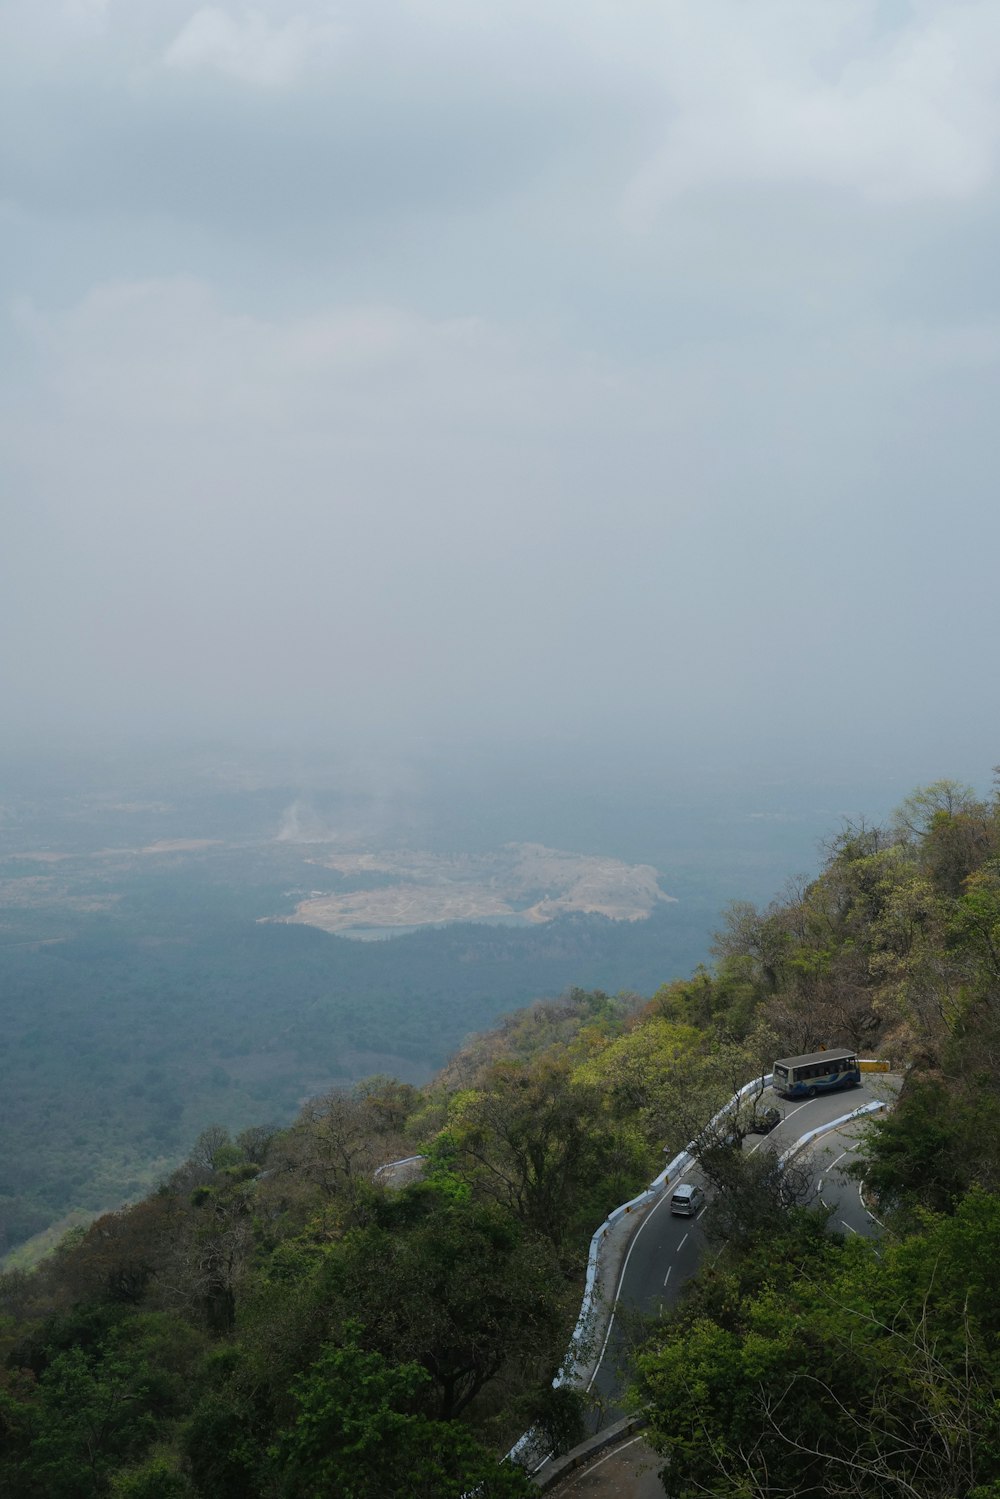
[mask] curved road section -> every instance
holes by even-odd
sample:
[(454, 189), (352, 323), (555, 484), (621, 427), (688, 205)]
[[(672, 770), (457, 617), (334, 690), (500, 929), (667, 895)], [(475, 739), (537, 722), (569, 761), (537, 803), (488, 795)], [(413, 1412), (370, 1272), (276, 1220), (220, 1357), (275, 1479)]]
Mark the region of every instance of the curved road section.
[(870, 1236), (881, 1228), (881, 1224), (866, 1207), (862, 1192), (862, 1183), (856, 1178), (845, 1174), (860, 1157), (859, 1142), (865, 1120), (853, 1122), (827, 1133), (796, 1157), (796, 1163), (808, 1170), (815, 1183), (819, 1197), (831, 1211), (830, 1228), (838, 1233)]
[[(672, 1180), (650, 1207), (636, 1217), (636, 1228), (626, 1246), (609, 1323), (604, 1334), (597, 1364), (585, 1388), (595, 1401), (594, 1431), (602, 1430), (623, 1414), (617, 1405), (627, 1384), (635, 1331), (641, 1337), (645, 1320), (675, 1302), (685, 1281), (695, 1273), (705, 1246), (696, 1218), (674, 1218), (669, 1211), (670, 1198), (680, 1183), (704, 1184), (696, 1165)], [(796, 1163), (810, 1171), (820, 1198), (831, 1211), (831, 1226), (835, 1231), (871, 1235), (881, 1226), (865, 1206), (860, 1183), (846, 1171), (857, 1158), (865, 1117), (823, 1131), (823, 1127), (868, 1104), (891, 1102), (901, 1080), (889, 1074), (867, 1073), (860, 1088), (840, 1091), (796, 1104), (781, 1099), (768, 1087), (757, 1100), (758, 1111), (774, 1106), (783, 1114), (782, 1122), (767, 1136), (748, 1136), (742, 1148), (750, 1154), (766, 1145), (780, 1155), (817, 1129), (824, 1132), (795, 1154)], [(552, 1488), (545, 1481), (549, 1458), (535, 1470), (543, 1486), (563, 1499), (613, 1499), (662, 1499), (663, 1491), (657, 1475), (659, 1460), (638, 1435), (629, 1438), (570, 1473)], [(378, 1167), (374, 1178), (389, 1186), (401, 1186), (421, 1173), (424, 1157), (414, 1156)]]
[[(697, 1218), (673, 1217), (670, 1212), (670, 1198), (680, 1181), (704, 1185), (696, 1164), (669, 1186), (641, 1218), (630, 1241), (620, 1271), (611, 1321), (606, 1331), (599, 1363), (587, 1387), (597, 1406), (596, 1431), (624, 1414), (618, 1404), (625, 1389), (633, 1345), (646, 1319), (658, 1315), (675, 1302), (685, 1282), (696, 1272), (706, 1247)], [(767, 1088), (758, 1107), (777, 1106), (785, 1117), (769, 1136), (749, 1136), (742, 1147), (746, 1153), (769, 1147), (781, 1154), (810, 1132), (868, 1103), (891, 1100), (898, 1080), (884, 1074), (865, 1074), (861, 1087), (836, 1092), (802, 1102), (782, 1100)], [(858, 1183), (842, 1174), (857, 1150), (858, 1137), (865, 1121), (859, 1120), (821, 1137), (795, 1158), (798, 1164), (807, 1166), (817, 1180), (820, 1196), (834, 1209), (832, 1226), (842, 1232), (870, 1233), (877, 1230), (860, 1197)]]
[(547, 1489), (547, 1493), (560, 1499), (663, 1499), (664, 1490), (657, 1474), (664, 1460), (647, 1447), (640, 1435), (634, 1436), (565, 1477), (562, 1481)]

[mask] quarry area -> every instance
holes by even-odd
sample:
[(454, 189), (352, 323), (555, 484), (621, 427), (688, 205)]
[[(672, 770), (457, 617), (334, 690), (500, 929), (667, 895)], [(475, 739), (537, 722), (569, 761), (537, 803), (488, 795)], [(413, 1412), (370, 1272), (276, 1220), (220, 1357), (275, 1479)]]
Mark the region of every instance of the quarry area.
[(630, 865), (616, 859), (570, 853), (531, 843), (507, 844), (494, 853), (475, 855), (444, 855), (411, 851), (313, 853), (312, 863), (362, 887), (308, 896), (285, 920), (340, 934), (359, 929), (409, 928), (455, 921), (482, 921), (540, 924), (570, 912), (602, 915), (617, 920), (635, 921), (649, 916), (657, 904), (674, 899), (660, 890), (656, 869), (647, 865)]

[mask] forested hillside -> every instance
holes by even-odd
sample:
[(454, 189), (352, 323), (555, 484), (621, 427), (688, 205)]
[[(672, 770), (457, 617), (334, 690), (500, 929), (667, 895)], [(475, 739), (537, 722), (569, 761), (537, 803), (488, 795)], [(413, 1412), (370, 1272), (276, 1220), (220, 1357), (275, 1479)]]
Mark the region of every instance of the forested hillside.
[(720, 976), (706, 987), (747, 983), (750, 1002), (784, 1051), (805, 1050), (831, 1037), (889, 1052), (908, 1071), (897, 1108), (869, 1129), (865, 1187), (887, 1231), (877, 1243), (817, 1232), (817, 1215), (798, 1211), (743, 1217), (743, 1232), (697, 1280), (679, 1315), (655, 1332), (641, 1357), (635, 1397), (650, 1412), (653, 1444), (669, 1461), (668, 1493), (751, 1499), (777, 1495), (987, 1499), (1000, 1493), (1000, 1432), (995, 1395), (1000, 1366), (1000, 1327), (994, 1281), (1000, 1246), (1000, 1081), (995, 1064), (1000, 1018), (1000, 823), (997, 798), (986, 804), (952, 783), (940, 783), (910, 797), (890, 829), (848, 827), (834, 842), (825, 874), (798, 897), (763, 914), (736, 908), (721, 946)]
[[(32, 1499), (345, 1497), (530, 1493), (519, 1474), (494, 1459), (529, 1422), (543, 1422), (562, 1446), (580, 1432), (579, 1403), (549, 1389), (578, 1310), (585, 1243), (606, 1212), (645, 1182), (739, 1082), (781, 1055), (839, 1042), (889, 1055), (907, 1077), (897, 1110), (870, 1131), (868, 1182), (888, 1231), (878, 1250), (831, 1234), (823, 1213), (794, 1203), (757, 1170), (766, 1155), (726, 1157), (714, 1230), (720, 1250), (673, 1317), (658, 1321), (637, 1364), (636, 1399), (648, 1408), (655, 1445), (670, 1459), (669, 1494), (992, 1496), (1000, 1494), (1000, 1434), (992, 1391), (1000, 1370), (1000, 1331), (990, 1277), (1000, 1249), (1000, 1086), (993, 1060), (1000, 1022), (1000, 804), (945, 781), (913, 794), (890, 827), (846, 826), (832, 838), (823, 874), (772, 908), (732, 907), (711, 968), (662, 986), (651, 999), (578, 990), (520, 1013), (465, 1046), (426, 1088), (381, 1077), (314, 1099), (288, 1129), (206, 1130), (185, 1162), (151, 1197), (72, 1233), (37, 1271), (0, 1277), (0, 1492)], [(375, 1174), (379, 1163), (420, 1150), (429, 1156), (424, 1180), (400, 1189)]]
[(185, 869), (147, 875), (109, 915), (78, 915), (77, 930), (57, 943), (0, 947), (0, 1008), (4, 1037), (0, 1058), (4, 1150), (0, 1165), (0, 1257), (76, 1208), (89, 1215), (148, 1190), (183, 1157), (191, 1140), (209, 1122), (220, 1121), (236, 1131), (262, 1118), (289, 1123), (305, 1097), (378, 1071), (424, 1082), (469, 1032), (487, 1026), (526, 996), (556, 995), (572, 983), (656, 985), (665, 953), (698, 954), (703, 945), (673, 905), (638, 923), (573, 914), (529, 930), (460, 924), (382, 942), (352, 942), (301, 926), (256, 923), (245, 891), (228, 912), (217, 882), (200, 883)]

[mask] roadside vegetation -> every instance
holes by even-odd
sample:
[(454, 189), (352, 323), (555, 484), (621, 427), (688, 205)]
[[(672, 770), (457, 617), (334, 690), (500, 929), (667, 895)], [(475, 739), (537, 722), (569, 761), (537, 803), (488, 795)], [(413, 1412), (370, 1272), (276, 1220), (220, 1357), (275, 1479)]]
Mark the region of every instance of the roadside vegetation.
[[(907, 1077), (897, 1110), (870, 1131), (868, 1182), (890, 1231), (880, 1249), (837, 1239), (763, 1149), (751, 1158), (707, 1141), (704, 1156), (720, 1190), (712, 1231), (718, 1251), (672, 1318), (660, 1320), (638, 1361), (637, 1387), (674, 1496), (1000, 1495), (1000, 1434), (991, 1390), (1000, 1371), (1000, 1331), (989, 1279), (1000, 1250), (1000, 1079), (992, 1062), (1000, 1036), (1000, 805), (945, 781), (913, 795), (891, 828), (846, 827), (833, 839), (822, 875), (766, 910), (733, 906), (711, 968), (663, 986), (652, 998), (581, 990), (519, 1012), (464, 1046), (426, 1088), (379, 1076), (311, 1100), (290, 1127), (204, 1130), (186, 1162), (145, 1199), (71, 1232), (37, 1270), (0, 1276), (0, 1492), (30, 1499), (312, 1499), (531, 1493), (522, 1475), (495, 1459), (528, 1424), (545, 1423), (563, 1446), (579, 1432), (579, 1411), (549, 1389), (577, 1314), (586, 1246), (596, 1224), (695, 1136), (737, 1083), (769, 1069), (774, 1057), (839, 1043), (889, 1056)], [(419, 1152), (427, 1157), (421, 1181), (400, 1187), (378, 1165)]]
[(995, 1499), (1000, 1493), (1000, 1424), (995, 1395), (1000, 1369), (1000, 1320), (995, 1289), (1000, 1229), (1000, 800), (980, 801), (966, 788), (944, 781), (912, 795), (889, 828), (848, 827), (833, 841), (825, 871), (816, 883), (764, 913), (736, 906), (719, 945), (720, 965), (705, 992), (748, 985), (754, 1012), (772, 1031), (777, 1053), (803, 1053), (832, 1038), (890, 1055), (906, 1075), (897, 1108), (868, 1127), (863, 1172), (869, 1199), (887, 1229), (877, 1243), (832, 1235), (817, 1212), (755, 1200), (746, 1179), (757, 1157), (732, 1159), (732, 1202), (744, 1205), (739, 1232), (719, 1234), (719, 1256), (694, 1279), (677, 1314), (657, 1327), (639, 1358), (635, 1397), (650, 1413), (652, 1443), (667, 1461), (665, 1490), (677, 1499), (710, 1493), (721, 1499), (828, 1499)]

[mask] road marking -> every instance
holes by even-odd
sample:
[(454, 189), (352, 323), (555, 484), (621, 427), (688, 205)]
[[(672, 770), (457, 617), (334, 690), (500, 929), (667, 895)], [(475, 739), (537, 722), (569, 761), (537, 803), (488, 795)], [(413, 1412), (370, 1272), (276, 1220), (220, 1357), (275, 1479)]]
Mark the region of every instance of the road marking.
[(632, 1438), (627, 1442), (613, 1448), (607, 1453), (585, 1469), (581, 1469), (577, 1470), (578, 1475), (582, 1476), (593, 1471), (604, 1462), (613, 1457), (618, 1455), (628, 1447), (643, 1440), (643, 1434)]
[[(585, 1393), (590, 1391), (599, 1372), (609, 1343), (615, 1320), (615, 1309), (627, 1271), (631, 1256), (639, 1237), (658, 1209), (664, 1202), (668, 1201), (671, 1194), (664, 1190), (663, 1196), (654, 1205), (635, 1231), (619, 1275), (607, 1329), (596, 1364), (586, 1387)], [(785, 1123), (796, 1114), (815, 1100), (807, 1099), (786, 1113), (782, 1122)], [(688, 1173), (684, 1172), (676, 1182), (671, 1183), (671, 1190), (675, 1189)]]
[(665, 1289), (668, 1283), (672, 1270), (672, 1266), (667, 1269), (666, 1275), (663, 1283)]
[[(807, 1107), (809, 1103), (816, 1101), (814, 1100), (808, 1100), (796, 1106), (796, 1108), (789, 1111), (775, 1128), (780, 1128), (780, 1123), (784, 1123), (802, 1108)], [(768, 1142), (768, 1136), (765, 1136), (751, 1147), (747, 1154), (752, 1154), (760, 1148), (764, 1144)]]
[(864, 1199), (863, 1192), (865, 1182), (863, 1178), (858, 1185), (858, 1194), (861, 1205), (866, 1214), (871, 1221), (884, 1230), (885, 1226), (867, 1206)]
[(585, 1393), (589, 1392), (597, 1376), (607, 1349), (615, 1319), (615, 1309), (631, 1256), (640, 1235), (662, 1204), (670, 1200), (672, 1190), (676, 1188), (677, 1183), (673, 1183), (671, 1192), (664, 1191), (663, 1195), (640, 1224), (633, 1237), (624, 1261), (618, 1280), (607, 1329), (600, 1353), (591, 1376), (587, 1384)]
[(680, 1253), (688, 1239), (690, 1233), (685, 1233), (684, 1237), (683, 1237), (678, 1246), (677, 1252)]
[(531, 1472), (532, 1477), (539, 1473), (544, 1466), (556, 1456), (556, 1452), (554, 1448), (551, 1452), (545, 1456)]
[(843, 1219), (840, 1220), (840, 1222), (852, 1233), (856, 1235), (858, 1231)]

